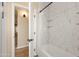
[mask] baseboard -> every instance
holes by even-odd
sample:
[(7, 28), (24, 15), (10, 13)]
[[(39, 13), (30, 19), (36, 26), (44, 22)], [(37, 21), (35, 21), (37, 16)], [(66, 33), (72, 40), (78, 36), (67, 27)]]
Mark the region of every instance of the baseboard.
[(18, 49), (28, 47), (28, 45), (24, 45), (26, 46), (20, 46), (15, 49)]

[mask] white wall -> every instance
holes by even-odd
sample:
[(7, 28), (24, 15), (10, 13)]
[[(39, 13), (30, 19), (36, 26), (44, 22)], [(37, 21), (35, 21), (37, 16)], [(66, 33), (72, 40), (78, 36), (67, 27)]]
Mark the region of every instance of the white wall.
[(12, 33), (11, 29), (12, 21), (12, 3), (5, 3), (4, 6), (4, 14), (5, 12), (4, 17), (2, 27), (2, 56), (11, 56), (12, 52), (11, 49), (12, 51), (12, 43), (11, 45), (12, 41)]
[(1, 23), (2, 20), (2, 16), (1, 18), (2, 14), (2, 3), (0, 1), (0, 57), (2, 54), (2, 21)]
[(53, 48), (53, 45), (63, 49), (64, 50), (69, 52), (77, 56), (79, 56), (79, 10), (78, 12), (79, 8), (79, 3), (68, 3), (62, 2), (64, 3), (60, 2), (55, 2), (47, 8), (41, 13), (39, 15), (40, 19), (39, 17), (38, 25), (39, 23), (38, 27), (39, 31), (38, 42), (38, 47), (39, 45), (42, 46), (45, 44), (51, 44)]

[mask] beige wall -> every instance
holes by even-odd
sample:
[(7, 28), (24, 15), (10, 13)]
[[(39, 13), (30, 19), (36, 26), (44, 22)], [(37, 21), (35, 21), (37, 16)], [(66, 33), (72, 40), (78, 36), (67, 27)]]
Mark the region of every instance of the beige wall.
[(20, 10), (22, 9), (18, 10), (18, 19), (17, 17), (18, 22), (17, 31), (18, 35), (18, 39), (17, 42), (18, 40), (17, 45), (18, 43), (17, 48), (19, 48), (26, 47), (28, 44), (27, 40), (28, 38), (28, 28), (29, 30), (28, 26), (28, 23), (29, 19), (28, 21), (28, 16), (24, 18), (25, 17), (22, 17), (20, 12), (25, 11), (28, 15), (28, 11), (26, 9)]
[(23, 5), (24, 6), (28, 7), (29, 5), (29, 3), (27, 2), (15, 2), (15, 4)]

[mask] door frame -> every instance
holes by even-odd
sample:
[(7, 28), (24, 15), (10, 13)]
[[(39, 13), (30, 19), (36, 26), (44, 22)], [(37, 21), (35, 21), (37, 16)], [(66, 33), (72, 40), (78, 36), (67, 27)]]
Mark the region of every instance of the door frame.
[(29, 57), (33, 57), (37, 55), (37, 54), (36, 50), (37, 52), (36, 47), (36, 31), (37, 33), (36, 28), (37, 24), (36, 26), (37, 21), (38, 20), (36, 20), (38, 16), (37, 15), (38, 11), (34, 8), (33, 7), (32, 3), (30, 1), (29, 3), (29, 17), (30, 15), (29, 20), (30, 20), (29, 23), (29, 40), (32, 39), (34, 40), (30, 42), (29, 43)]
[(12, 57), (15, 57), (15, 25), (14, 27), (15, 21), (15, 8), (17, 7), (29, 10), (29, 6), (27, 7), (28, 6), (19, 5), (21, 4), (12, 3), (12, 29), (11, 27), (12, 31)]

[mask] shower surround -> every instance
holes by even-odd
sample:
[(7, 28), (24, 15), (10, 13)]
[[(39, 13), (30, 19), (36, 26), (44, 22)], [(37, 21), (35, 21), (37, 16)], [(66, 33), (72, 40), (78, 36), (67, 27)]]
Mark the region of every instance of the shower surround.
[[(40, 13), (39, 14), (39, 19), (37, 23), (37, 30), (38, 32), (37, 43), (38, 41), (37, 46), (38, 50), (37, 49), (37, 54), (41, 56), (41, 52), (38, 51), (42, 51), (45, 51), (47, 54), (48, 55), (52, 57), (56, 57), (54, 56), (58, 57), (57, 56), (61, 57), (65, 56), (63, 57), (67, 56), (65, 57), (69, 56), (67, 57), (71, 56), (69, 57), (74, 56), (79, 56), (79, 3), (77, 2), (55, 2), (53, 3)], [(42, 3), (40, 3), (39, 8), (40, 11), (43, 7), (46, 7), (44, 6), (49, 3), (44, 2)], [(48, 48), (45, 47), (44, 50), (42, 50), (42, 46), (43, 47), (45, 46), (47, 46), (51, 48)], [(47, 52), (47, 49), (49, 49), (49, 51), (51, 51), (51, 53), (49, 52)], [(45, 54), (44, 56), (43, 52), (42, 53), (43, 55), (42, 55), (43, 57), (46, 56)], [(61, 54), (59, 54), (63, 51), (65, 51)], [(54, 47), (58, 47), (56, 48), (54, 50)], [(57, 52), (54, 52), (55, 51)], [(60, 53), (59, 52), (60, 50)], [(65, 52), (67, 53), (64, 53)]]

